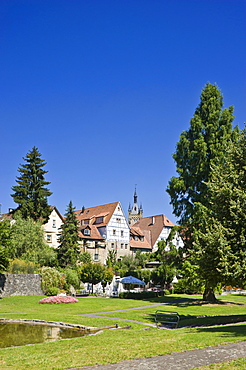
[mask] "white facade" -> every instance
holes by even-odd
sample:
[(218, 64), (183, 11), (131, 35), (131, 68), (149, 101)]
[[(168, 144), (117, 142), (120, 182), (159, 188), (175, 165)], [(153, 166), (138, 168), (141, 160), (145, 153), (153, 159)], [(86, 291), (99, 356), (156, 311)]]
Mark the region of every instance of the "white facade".
[(116, 250), (117, 254), (117, 258), (121, 258), (125, 255), (130, 254), (130, 229), (126, 218), (121, 205), (119, 202), (114, 211), (111, 218), (106, 227), (106, 239), (108, 250), (112, 249)]
[(59, 245), (59, 235), (61, 231), (60, 229), (62, 224), (63, 224), (63, 218), (55, 207), (53, 207), (47, 223), (43, 225), (43, 226), (45, 233), (45, 238), (48, 245), (56, 249)]
[[(171, 227), (168, 227), (164, 226), (162, 230), (153, 247), (153, 252), (157, 251), (158, 247), (157, 245), (159, 241), (167, 239), (171, 231)], [(178, 248), (183, 247), (184, 245), (182, 238), (181, 238), (177, 232), (176, 232), (173, 239), (172, 239), (171, 243)]]

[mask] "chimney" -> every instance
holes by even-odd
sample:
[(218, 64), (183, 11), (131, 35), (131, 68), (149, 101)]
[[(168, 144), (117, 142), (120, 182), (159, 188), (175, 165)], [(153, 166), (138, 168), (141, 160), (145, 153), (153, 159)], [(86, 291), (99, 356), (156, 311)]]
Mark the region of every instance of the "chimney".
[(153, 226), (155, 222), (155, 217), (153, 215), (152, 217), (152, 222)]

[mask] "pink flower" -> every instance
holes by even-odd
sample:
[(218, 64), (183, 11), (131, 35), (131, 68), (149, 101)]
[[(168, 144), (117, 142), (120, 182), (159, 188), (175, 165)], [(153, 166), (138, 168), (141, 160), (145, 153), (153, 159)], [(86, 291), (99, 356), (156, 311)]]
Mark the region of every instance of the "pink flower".
[(43, 303), (54, 304), (67, 303), (71, 303), (78, 302), (78, 299), (75, 298), (70, 296), (49, 296), (51, 297), (46, 297), (40, 300), (39, 303), (45, 304)]

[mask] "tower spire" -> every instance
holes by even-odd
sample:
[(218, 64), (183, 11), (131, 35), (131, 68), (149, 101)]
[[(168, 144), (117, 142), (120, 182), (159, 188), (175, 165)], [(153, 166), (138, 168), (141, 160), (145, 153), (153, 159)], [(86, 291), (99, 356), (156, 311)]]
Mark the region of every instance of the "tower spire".
[(128, 221), (130, 226), (132, 225), (142, 218), (143, 214), (142, 204), (140, 207), (139, 207), (137, 199), (138, 198), (137, 193), (137, 189), (136, 191), (137, 184), (135, 184), (135, 189), (133, 199), (134, 197), (134, 202), (132, 208), (129, 203), (128, 214)]

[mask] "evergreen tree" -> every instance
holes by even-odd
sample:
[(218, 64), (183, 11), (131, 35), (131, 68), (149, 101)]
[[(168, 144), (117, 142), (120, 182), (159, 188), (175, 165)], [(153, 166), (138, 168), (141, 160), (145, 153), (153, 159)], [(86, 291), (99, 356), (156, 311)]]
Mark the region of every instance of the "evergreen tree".
[(167, 191), (170, 196), (174, 214), (178, 217), (181, 225), (187, 226), (192, 218), (194, 213), (194, 203), (199, 202), (204, 205), (208, 204), (207, 182), (211, 177), (212, 172), (211, 165), (216, 165), (222, 161), (226, 150), (229, 144), (234, 138), (236, 134), (232, 127), (233, 115), (233, 106), (223, 110), (223, 98), (217, 86), (209, 83), (207, 83), (201, 94), (201, 99), (193, 117), (190, 122), (190, 128), (182, 133), (173, 156), (179, 176), (171, 178)]
[(231, 144), (228, 148), (223, 161), (217, 166), (212, 167), (213, 172), (208, 185), (209, 206), (205, 207), (200, 204), (196, 204), (197, 214), (200, 212), (199, 221), (199, 228), (195, 231), (194, 238), (194, 252), (192, 255), (194, 262), (199, 264), (199, 269), (200, 275), (206, 280), (206, 288), (204, 294), (205, 299), (207, 294), (213, 300), (213, 291), (218, 283), (237, 286), (244, 286), (246, 279), (246, 173), (246, 140), (245, 135), (246, 131), (242, 131), (238, 141)]
[(21, 176), (18, 176), (16, 181), (18, 185), (13, 186), (12, 189), (15, 193), (11, 195), (13, 198), (15, 203), (19, 205), (17, 209), (14, 212), (18, 210), (25, 219), (29, 217), (36, 221), (40, 221), (43, 223), (47, 222), (51, 211), (47, 199), (52, 193), (46, 187), (50, 182), (45, 181), (44, 175), (48, 172), (42, 168), (46, 165), (45, 160), (41, 159), (41, 155), (35, 146), (31, 151), (29, 151), (25, 158), (23, 158), (26, 162), (26, 164), (21, 165), (18, 170)]
[(71, 266), (75, 266), (79, 258), (80, 252), (79, 243), (78, 243), (80, 239), (79, 235), (79, 231), (78, 222), (75, 213), (74, 214), (75, 206), (74, 208), (71, 200), (65, 214), (65, 220), (61, 227), (61, 231), (60, 242), (61, 243), (58, 248), (58, 261), (60, 266), (63, 267)]
[(233, 129), (232, 124), (233, 118), (233, 106), (223, 110), (223, 98), (217, 86), (208, 83), (202, 92), (200, 103), (195, 112), (194, 116), (191, 120), (189, 130), (183, 132), (177, 145), (176, 151), (173, 157), (176, 162), (177, 171), (180, 176), (171, 178), (167, 191), (170, 195), (174, 214), (179, 218), (179, 222), (183, 227), (185, 238), (184, 238), (186, 257), (195, 266), (199, 266), (199, 272), (201, 277), (205, 282), (205, 286), (204, 299), (211, 300), (215, 300), (214, 291), (215, 286), (224, 279), (227, 269), (230, 251), (228, 249), (228, 244), (224, 234), (224, 229), (210, 212), (210, 196), (208, 183), (211, 181), (214, 170), (225, 162), (225, 153), (230, 145), (238, 139), (239, 133), (238, 129)]

